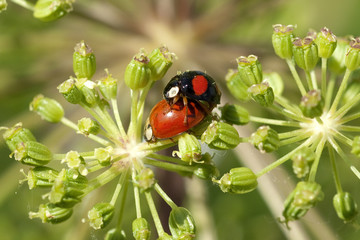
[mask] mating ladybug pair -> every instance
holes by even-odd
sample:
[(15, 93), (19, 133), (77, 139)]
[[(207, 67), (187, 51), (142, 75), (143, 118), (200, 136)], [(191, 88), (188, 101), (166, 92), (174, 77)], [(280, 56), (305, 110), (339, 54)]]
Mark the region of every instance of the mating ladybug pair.
[(170, 138), (192, 128), (202, 121), (213, 109), (220, 101), (221, 93), (213, 79), (208, 75), (199, 71), (187, 71), (177, 75), (171, 79), (163, 91), (164, 99), (157, 103), (151, 111), (145, 127), (144, 137), (146, 141), (154, 141), (157, 139)]

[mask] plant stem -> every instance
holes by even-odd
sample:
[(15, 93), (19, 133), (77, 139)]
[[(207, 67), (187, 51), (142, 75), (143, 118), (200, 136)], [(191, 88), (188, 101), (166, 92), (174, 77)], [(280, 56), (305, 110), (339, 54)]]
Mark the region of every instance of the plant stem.
[(347, 84), (348, 81), (352, 71), (348, 69), (346, 69), (346, 71), (342, 80), (341, 84), (333, 102), (329, 112), (331, 113), (335, 112), (339, 103), (341, 99), (341, 97), (346, 88)]
[(316, 89), (314, 85), (313, 81), (311, 77), (310, 71), (306, 70), (305, 69), (305, 73), (307, 82), (309, 89), (309, 90), (313, 90)]
[(126, 200), (128, 184), (128, 181), (130, 173), (130, 169), (129, 168), (125, 170), (125, 171), (120, 178), (120, 183), (122, 183), (122, 185), (120, 193), (120, 201), (119, 212), (119, 216), (117, 224), (117, 228), (120, 229), (121, 229), (121, 225), (123, 217), (124, 209)]
[(323, 98), (325, 98), (326, 94), (327, 80), (326, 76), (327, 74), (326, 75), (327, 65), (327, 58), (322, 58), (321, 61), (321, 68), (322, 72), (321, 83), (321, 90)]
[(148, 158), (144, 158), (143, 160), (144, 164), (147, 164), (165, 169), (170, 171), (179, 172), (177, 173), (184, 172), (188, 172), (192, 173), (195, 169), (195, 167), (194, 166), (182, 165), (159, 161)]
[(337, 123), (337, 124), (341, 125), (339, 124), (343, 124), (350, 121), (354, 120), (358, 118), (360, 118), (360, 112), (353, 114), (345, 117), (339, 120)]
[(306, 91), (296, 70), (294, 62), (292, 59), (286, 59), (286, 61), (292, 74), (297, 85), (299, 89), (302, 96), (304, 96), (306, 93)]
[(328, 146), (328, 150), (330, 159), (331, 167), (332, 165), (332, 170), (334, 178), (336, 188), (338, 193), (342, 193), (343, 192), (339, 176), (337, 169), (335, 158), (334, 149), (332, 147)]
[(273, 125), (283, 126), (296, 127), (300, 127), (300, 123), (299, 122), (289, 121), (273, 119), (263, 118), (254, 116), (250, 116), (250, 119), (248, 119), (252, 122), (256, 122)]
[(331, 129), (330, 131), (332, 135), (333, 136), (341, 142), (349, 146), (350, 147), (352, 147), (353, 141), (338, 131), (334, 129)]
[(324, 111), (327, 111), (330, 107), (331, 102), (335, 85), (336, 81), (336, 76), (335, 74), (331, 74), (328, 87), (326, 91), (325, 102)]
[(287, 140), (283, 140), (280, 142), (280, 146), (282, 146), (293, 143), (303, 140), (311, 136), (313, 133), (312, 134), (310, 130), (309, 132), (305, 132), (304, 134), (294, 137), (286, 139)]
[(312, 182), (315, 181), (315, 178), (318, 167), (324, 146), (326, 142), (326, 138), (324, 137), (322, 137), (320, 143), (317, 145), (315, 153), (315, 159), (311, 167), (310, 173), (309, 174), (308, 181)]
[(150, 192), (145, 192), (145, 196), (154, 222), (159, 238), (163, 235), (164, 235), (164, 230), (161, 223), (157, 210)]
[(338, 130), (352, 132), (360, 132), (360, 126), (353, 126), (341, 125), (343, 126), (339, 126), (338, 129)]
[[(135, 184), (133, 184), (134, 194), (135, 204), (136, 214), (137, 218), (141, 218), (142, 217), (141, 210), (140, 197), (139, 193), (139, 189), (137, 185)], [(135, 182), (136, 172), (135, 168), (133, 168), (132, 171), (132, 181)]]
[(113, 110), (114, 115), (116, 122), (117, 125), (119, 130), (122, 137), (122, 138), (126, 138), (126, 133), (125, 131), (121, 120), (119, 111), (117, 101), (116, 99), (111, 99), (111, 102)]
[(276, 102), (281, 105), (286, 109), (290, 111), (294, 114), (302, 114), (300, 109), (298, 108), (299, 107), (290, 103), (285, 99), (281, 96), (276, 96), (275, 98), (275, 102)]
[(297, 151), (303, 147), (309, 146), (314, 140), (315, 136), (314, 135), (309, 138), (303, 143), (296, 148), (294, 149), (290, 152), (274, 162), (270, 164), (261, 170), (260, 172), (256, 173), (256, 176), (259, 177), (270, 171), (275, 168), (287, 161), (289, 159), (290, 159), (293, 154)]
[(153, 153), (148, 155), (149, 158), (152, 158), (160, 160), (169, 162), (177, 164), (184, 164), (184, 161), (180, 160), (182, 159), (167, 156), (155, 153)]
[(31, 11), (34, 11), (34, 4), (24, 0), (10, 0), (13, 2)]
[(177, 206), (172, 200), (162, 189), (159, 185), (159, 184), (156, 183), (155, 185), (155, 189), (157, 192), (166, 203), (173, 209), (177, 207)]
[(133, 139), (137, 139), (136, 134), (137, 118), (138, 110), (137, 105), (138, 101), (139, 91), (137, 90), (131, 90), (131, 118), (129, 127), (128, 132), (128, 136)]
[(360, 99), (360, 93), (359, 93), (352, 99), (344, 105), (338, 110), (334, 113), (332, 117), (335, 119), (335, 118), (339, 119), (343, 116), (349, 111), (350, 111), (352, 107), (353, 107), (357, 104)]

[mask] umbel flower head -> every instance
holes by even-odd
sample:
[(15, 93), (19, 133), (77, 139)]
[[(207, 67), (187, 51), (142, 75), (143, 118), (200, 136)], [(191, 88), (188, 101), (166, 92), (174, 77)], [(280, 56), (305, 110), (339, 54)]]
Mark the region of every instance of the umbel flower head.
[[(67, 118), (63, 107), (53, 98), (37, 95), (30, 105), (30, 110), (36, 113), (44, 120), (51, 123), (61, 123), (73, 129), (76, 133), (96, 142), (99, 146), (84, 152), (72, 148), (62, 153), (54, 153), (46, 146), (38, 141), (31, 132), (20, 122), (9, 128), (3, 126), (0, 130), (5, 130), (3, 136), (11, 152), (10, 157), (30, 167), (27, 173), (22, 169), (25, 178), (20, 182), (27, 182), (30, 190), (41, 188), (49, 190), (43, 197), (45, 202), (39, 206), (38, 211), (29, 213), (30, 218), (40, 218), (42, 222), (59, 223), (71, 217), (73, 210), (89, 193), (113, 180), (119, 181), (110, 199), (103, 199), (88, 210), (87, 218), (90, 226), (97, 230), (112, 224), (113, 219), (120, 219), (116, 226), (107, 232), (106, 239), (126, 239), (121, 227), (121, 217), (113, 217), (119, 213), (123, 213), (128, 187), (132, 185), (135, 199), (134, 208), (137, 217), (133, 222), (133, 236), (137, 239), (150, 239), (150, 232), (156, 232), (160, 239), (194, 239), (196, 235), (195, 221), (188, 209), (176, 205), (166, 194), (157, 182), (156, 173), (150, 166), (166, 169), (188, 177), (198, 177), (202, 179), (216, 181), (219, 173), (212, 159), (214, 155), (202, 151), (200, 140), (211, 148), (225, 150), (235, 148), (241, 140), (238, 133), (234, 127), (212, 115), (211, 110), (206, 111), (207, 104), (180, 96), (173, 107), (163, 100), (159, 111), (169, 111), (178, 116), (179, 121), (168, 122), (174, 127), (178, 124), (185, 130), (168, 138), (160, 138), (150, 142), (144, 141), (142, 132), (144, 128), (142, 120), (147, 93), (155, 82), (163, 78), (176, 56), (164, 46), (153, 50), (149, 56), (143, 48), (133, 58), (125, 69), (123, 80), (131, 92), (130, 121), (128, 128), (124, 127), (119, 114), (117, 92), (120, 81), (105, 69), (106, 76), (96, 81), (92, 79), (96, 70), (96, 60), (94, 51), (83, 41), (76, 45), (73, 57), (73, 68), (75, 77), (72, 76), (58, 86), (59, 93), (71, 104), (78, 104), (90, 114), (74, 121)], [(172, 209), (169, 218), (169, 227), (171, 234), (165, 232), (153, 199), (153, 194), (158, 194)], [(250, 176), (252, 182), (249, 187), (243, 186), (248, 174), (238, 177), (231, 174), (231, 179), (235, 180), (225, 187), (230, 192), (242, 192), (256, 189), (256, 177)], [(238, 105), (234, 113), (228, 113), (228, 119), (245, 124), (248, 120), (247, 111)], [(151, 220), (143, 216), (144, 202), (140, 199), (141, 194), (145, 197), (156, 231), (150, 230)], [(157, 151), (178, 145), (178, 151), (174, 151), (173, 156), (160, 155)], [(194, 110), (201, 117), (193, 130), (187, 127), (192, 120)], [(202, 76), (197, 90), (202, 91), (206, 79)], [(52, 166), (54, 162), (58, 163), (59, 169)], [(242, 112), (241, 120), (235, 115)], [(166, 129), (161, 123), (158, 127)], [(218, 90), (216, 85), (211, 87)]]
[[(349, 41), (342, 41), (337, 44), (337, 38), (326, 26), (319, 33), (311, 32), (303, 38), (296, 37), (294, 33), (294, 26), (275, 24), (272, 40), (275, 53), (287, 63), (297, 86), (299, 90), (298, 102), (292, 102), (283, 95), (283, 84), (280, 76), (274, 75), (277, 73), (263, 74), (264, 80), (269, 83), (267, 88), (272, 89), (273, 97), (266, 92), (266, 87), (254, 82), (250, 87), (248, 78), (244, 77), (245, 69), (238, 68), (238, 72), (232, 71), (226, 78), (230, 92), (239, 100), (248, 101), (252, 98), (256, 102), (282, 116), (280, 119), (265, 118), (253, 116), (249, 113), (249, 121), (263, 125), (250, 136), (241, 140), (252, 144), (263, 153), (275, 151), (279, 148), (290, 144), (294, 148), (253, 176), (257, 178), (292, 158), (294, 174), (301, 180), (285, 202), (282, 222), (287, 223), (299, 219), (324, 198), (320, 182), (315, 182), (316, 174), (322, 171), (318, 167), (324, 151), (328, 152), (331, 166), (335, 181), (336, 194), (333, 201), (335, 211), (340, 218), (347, 222), (354, 220), (358, 212), (356, 202), (348, 192), (344, 192), (341, 185), (337, 163), (338, 159), (343, 160), (350, 170), (360, 179), (360, 174), (350, 157), (360, 157), (360, 137), (356, 133), (360, 131), (360, 127), (353, 124), (360, 114), (351, 110), (357, 106), (360, 99), (360, 92), (356, 86), (356, 82), (352, 83), (352, 73), (360, 67), (360, 38), (354, 38)], [(321, 71), (315, 73), (316, 65), (321, 60)], [(304, 71), (305, 80), (299, 75), (298, 70)], [(229, 119), (228, 114), (223, 114), (224, 120)], [(257, 97), (256, 92), (262, 93), (261, 98)], [(238, 117), (243, 118), (243, 113), (239, 112)], [(327, 73), (329, 69), (331, 73), (329, 78)], [(236, 115), (236, 110), (231, 112)], [(274, 126), (275, 131), (269, 126)], [(251, 98), (246, 93), (250, 93)]]

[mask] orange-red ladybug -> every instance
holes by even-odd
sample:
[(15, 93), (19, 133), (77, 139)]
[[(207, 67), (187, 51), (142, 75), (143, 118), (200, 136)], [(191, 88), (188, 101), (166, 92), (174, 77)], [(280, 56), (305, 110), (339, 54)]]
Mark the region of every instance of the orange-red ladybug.
[(216, 105), (220, 103), (221, 93), (212, 77), (200, 71), (187, 71), (177, 75), (171, 79), (164, 89), (163, 95), (165, 100), (171, 105), (172, 105), (178, 102), (178, 100), (182, 98), (185, 106), (186, 106), (188, 100), (193, 100), (199, 103), (204, 110), (209, 113)]
[[(184, 105), (183, 101), (178, 101), (171, 106), (167, 102), (166, 100), (162, 100), (156, 104), (151, 111), (149, 117), (145, 126), (144, 137), (146, 141), (154, 141), (157, 139), (171, 138), (190, 129), (195, 126), (202, 121), (207, 114), (202, 109), (195, 101), (188, 101), (187, 110)], [(184, 119), (187, 115), (187, 121), (185, 124)]]

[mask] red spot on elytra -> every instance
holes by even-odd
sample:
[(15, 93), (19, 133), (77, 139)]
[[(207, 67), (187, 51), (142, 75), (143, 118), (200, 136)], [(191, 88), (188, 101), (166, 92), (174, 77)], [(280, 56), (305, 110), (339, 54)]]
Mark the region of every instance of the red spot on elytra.
[(196, 75), (192, 80), (192, 86), (195, 93), (195, 94), (199, 96), (200, 95), (204, 94), (208, 88), (208, 81), (204, 76), (200, 75)]

